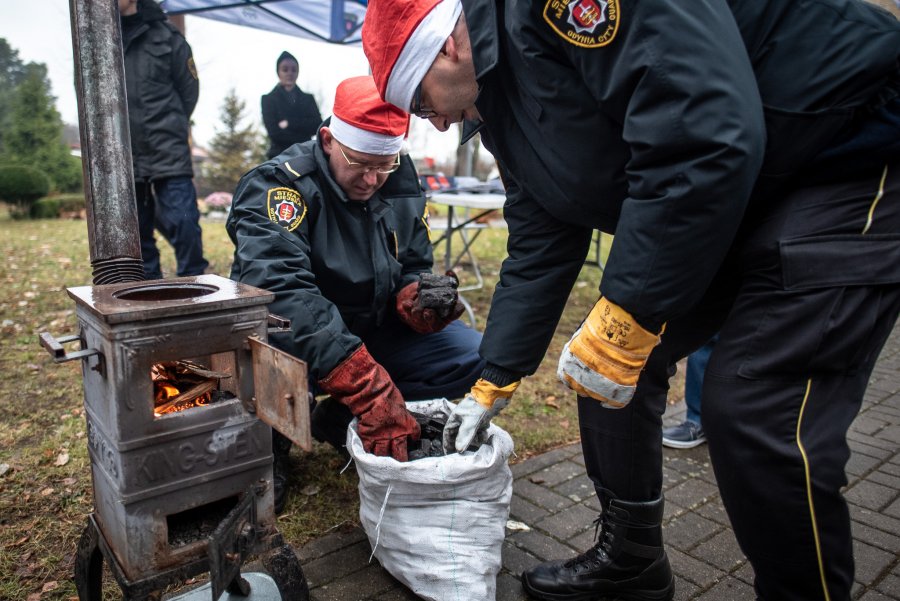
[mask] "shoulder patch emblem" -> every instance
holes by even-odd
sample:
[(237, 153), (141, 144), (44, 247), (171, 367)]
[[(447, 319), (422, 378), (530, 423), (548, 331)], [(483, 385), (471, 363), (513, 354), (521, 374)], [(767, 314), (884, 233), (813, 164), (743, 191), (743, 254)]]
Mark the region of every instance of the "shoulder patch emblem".
[(606, 46), (612, 42), (617, 32), (620, 15), (618, 0), (547, 0), (543, 12), (543, 18), (558, 35), (570, 43), (583, 48), (596, 48)]
[(294, 189), (283, 187), (275, 187), (267, 190), (267, 213), (270, 220), (282, 226), (289, 231), (295, 230), (302, 222), (307, 212), (307, 206), (301, 195)]
[(192, 56), (187, 59), (187, 67), (190, 73), (195, 80), (199, 80), (198, 74), (194, 60)]

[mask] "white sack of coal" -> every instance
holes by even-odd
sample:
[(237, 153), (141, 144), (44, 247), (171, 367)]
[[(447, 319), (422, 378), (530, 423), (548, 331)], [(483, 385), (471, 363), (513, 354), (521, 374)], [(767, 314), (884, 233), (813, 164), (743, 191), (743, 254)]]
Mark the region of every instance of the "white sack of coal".
[[(428, 457), (405, 463), (365, 452), (354, 421), (348, 429), (347, 448), (354, 460), (359, 477), (360, 519), (376, 557), (384, 568), (422, 599), (433, 601), (494, 601), (496, 592), (496, 579), (501, 567), (501, 551), (512, 492), (512, 475), (507, 461), (513, 450), (513, 441), (506, 431), (493, 424), (489, 427), (487, 441), (474, 452), (455, 453), (441, 457)], [(408, 409), (415, 413), (438, 417), (445, 421), (454, 407), (447, 400), (440, 399), (407, 403)]]

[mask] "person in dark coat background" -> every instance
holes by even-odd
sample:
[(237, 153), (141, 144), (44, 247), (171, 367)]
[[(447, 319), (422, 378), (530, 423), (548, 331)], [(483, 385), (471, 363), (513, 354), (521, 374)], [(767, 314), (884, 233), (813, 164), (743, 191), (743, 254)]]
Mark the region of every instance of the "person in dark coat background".
[[(349, 422), (357, 415), (360, 436), (367, 451), (406, 461), (408, 437), (419, 438), (419, 428), (404, 407), (404, 400), (462, 397), (475, 381), (484, 364), (477, 351), (482, 335), (457, 320), (463, 309), (456, 288), (459, 282), (450, 276), (430, 277), (433, 263), (425, 197), (410, 157), (400, 151), (408, 126), (408, 115), (380, 100), (371, 76), (348, 78), (337, 87), (332, 118), (324, 122), (316, 139), (295, 145), (241, 177), (225, 227), (235, 247), (231, 278), (275, 293), (270, 311), (290, 319), (290, 333), (271, 335), (271, 344), (307, 362), (311, 389), (331, 396), (317, 403), (310, 419), (314, 438), (343, 449)], [(273, 438), (276, 513), (283, 509), (287, 496), (287, 459), (291, 442), (279, 434)], [(426, 273), (430, 292), (440, 294), (440, 308), (424, 301), (419, 289)]]
[(558, 377), (577, 394), (582, 451), (602, 509), (596, 544), (575, 558), (539, 564), (523, 572), (522, 585), (531, 598), (570, 601), (612, 597), (632, 600), (672, 600), (675, 584), (661, 533), (664, 513), (661, 428), (673, 364), (719, 333), (704, 379), (703, 422), (718, 487), (739, 544), (753, 568), (756, 596), (763, 601), (847, 601), (855, 580), (851, 520), (841, 489), (847, 484), (847, 430), (860, 408), (873, 365), (900, 313), (900, 23), (887, 12), (859, 0), (707, 0), (698, 3), (657, 0), (370, 0), (362, 32), (363, 45), (382, 98), (444, 130), (463, 120), (464, 138), (477, 130), (500, 166), (507, 194), (503, 215), (509, 226), (508, 256), (502, 264), (480, 351), (488, 363), (479, 382), (452, 413), (445, 429), (445, 447), (460, 449), (508, 403), (521, 379), (539, 367), (597, 229), (615, 234), (595, 305), (559, 355)]
[(299, 68), (297, 58), (285, 51), (278, 57), (276, 65), (279, 82), (270, 92), (261, 97), (262, 117), (270, 142), (266, 158), (272, 158), (285, 150), (293, 144), (307, 141), (315, 135), (322, 120), (316, 100), (312, 95), (302, 91), (296, 84)]
[(178, 276), (202, 275), (209, 264), (203, 256), (202, 235), (193, 178), (190, 138), (190, 118), (199, 97), (199, 80), (190, 47), (181, 33), (167, 21), (164, 13), (153, 0), (119, 0), (122, 30), (126, 90), (142, 258), (147, 279), (162, 279), (159, 254), (154, 235), (155, 227), (175, 249)]

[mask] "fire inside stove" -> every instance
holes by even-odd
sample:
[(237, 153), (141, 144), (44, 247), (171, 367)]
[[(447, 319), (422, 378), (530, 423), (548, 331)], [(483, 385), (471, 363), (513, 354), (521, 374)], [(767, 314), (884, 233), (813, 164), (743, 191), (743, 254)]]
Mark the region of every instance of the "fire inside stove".
[(221, 389), (221, 381), (232, 377), (229, 372), (212, 370), (196, 362), (184, 360), (158, 362), (151, 367), (151, 376), (154, 392), (154, 416), (158, 417), (212, 404), (224, 400), (236, 398), (232, 392)]

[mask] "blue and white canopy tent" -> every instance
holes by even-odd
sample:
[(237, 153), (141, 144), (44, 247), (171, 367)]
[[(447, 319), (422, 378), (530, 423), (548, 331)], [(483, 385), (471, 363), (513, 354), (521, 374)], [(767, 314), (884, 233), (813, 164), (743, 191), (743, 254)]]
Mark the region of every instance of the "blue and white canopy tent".
[(342, 45), (361, 45), (361, 31), (368, 0), (161, 0), (160, 6), (168, 15), (189, 15), (222, 21), (233, 24), (261, 29), (288, 35)]

